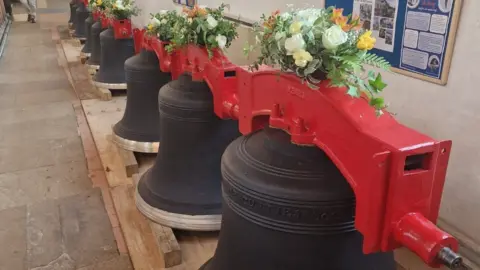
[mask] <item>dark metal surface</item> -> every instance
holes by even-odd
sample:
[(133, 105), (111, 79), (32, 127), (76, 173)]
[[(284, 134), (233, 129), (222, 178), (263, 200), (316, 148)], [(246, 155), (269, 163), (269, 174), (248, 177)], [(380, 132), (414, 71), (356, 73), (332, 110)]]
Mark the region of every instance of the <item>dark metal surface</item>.
[(158, 100), (159, 89), (171, 80), (171, 74), (160, 72), (158, 58), (153, 51), (142, 50), (139, 54), (132, 57), (125, 61), (125, 74), (127, 86), (127, 100), (125, 112), (122, 119), (112, 128), (116, 135), (129, 140), (141, 142), (158, 142), (160, 129), (159, 126)]
[(100, 45), (101, 49), (100, 64), (100, 68), (95, 76), (94, 81), (111, 84), (118, 84), (125, 83), (125, 75), (124, 64), (127, 59), (134, 55), (134, 51), (133, 38), (115, 40), (113, 33), (113, 29), (110, 27), (100, 34)]
[(213, 113), (213, 97), (206, 82), (193, 82), (190, 75), (184, 74), (175, 81), (169, 83), (162, 87), (159, 94), (160, 128), (161, 145), (154, 166), (142, 176), (138, 188), (139, 194), (145, 202), (153, 207), (172, 213), (191, 215), (219, 215), (221, 211), (221, 181), (220, 164), (221, 156), (228, 144), (240, 135), (237, 126), (237, 122), (232, 120), (222, 121)]
[(82, 39), (86, 37), (85, 21), (87, 18), (89, 14), (89, 12), (85, 5), (80, 3), (81, 4), (77, 4), (76, 17), (75, 30), (74, 37), (80, 38)]
[(94, 22), (93, 17), (91, 12), (89, 12), (89, 16), (88, 17), (85, 21), (85, 29), (86, 35), (85, 33), (86, 39), (86, 41), (83, 47), (81, 52), (86, 53), (91, 53), (92, 49), (91, 42), (92, 37), (91, 33), (92, 29), (92, 26)]
[(89, 59), (87, 60), (86, 64), (89, 65), (100, 65), (101, 51), (100, 38), (100, 34), (103, 30), (101, 26), (101, 22), (97, 21), (92, 25), (91, 32), (91, 55)]
[(75, 25), (76, 17), (76, 11), (77, 7), (75, 3), (73, 1), (69, 3), (70, 11), (70, 17), (68, 21), (68, 23), (70, 23), (74, 25)]
[(290, 142), (290, 136), (283, 131), (267, 128), (244, 137), (239, 138), (229, 145), (222, 157), (222, 176), (223, 214), (222, 227), (216, 252), (213, 258), (200, 269), (209, 270), (364, 270), (394, 270), (396, 266), (391, 252), (364, 255), (362, 251), (363, 237), (354, 228), (355, 196), (350, 186), (331, 160), (319, 148), (294, 145)]

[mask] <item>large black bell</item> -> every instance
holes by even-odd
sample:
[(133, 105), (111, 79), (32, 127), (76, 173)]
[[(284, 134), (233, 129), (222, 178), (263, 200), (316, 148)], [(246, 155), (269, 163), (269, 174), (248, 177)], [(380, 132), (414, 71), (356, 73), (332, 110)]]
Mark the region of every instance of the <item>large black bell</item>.
[(89, 12), (89, 16), (88, 17), (85, 21), (86, 40), (84, 45), (81, 51), (82, 54), (87, 57), (90, 57), (91, 53), (91, 29), (94, 22), (93, 17), (91, 12)]
[(76, 2), (75, 0), (71, 0), (73, 1), (69, 2), (70, 12), (70, 16), (68, 22), (69, 28), (74, 29), (75, 20), (76, 14), (76, 8), (77, 10)]
[(122, 119), (113, 127), (113, 141), (123, 148), (129, 150), (137, 152), (152, 153), (158, 152), (159, 142), (159, 131), (158, 94), (161, 87), (170, 81), (171, 77), (170, 73), (164, 73), (160, 71), (158, 58), (154, 51), (142, 50), (140, 53), (130, 58), (125, 61), (125, 73), (127, 88), (127, 100), (125, 112)]
[(85, 41), (86, 37), (85, 21), (89, 15), (89, 11), (88, 10), (83, 2), (81, 2), (77, 4), (76, 17), (75, 30), (74, 37), (79, 39), (81, 41)]
[(199, 269), (208, 270), (389, 270), (394, 270), (396, 266), (391, 252), (364, 255), (362, 251), (363, 236), (354, 228), (355, 197), (352, 189), (334, 164), (323, 151), (315, 147), (292, 145), (289, 136), (284, 131), (267, 128), (244, 137), (239, 138), (229, 145), (222, 157), (222, 172), (223, 220), (217, 248), (214, 257)]
[(92, 75), (96, 73), (100, 66), (101, 51), (100, 38), (100, 33), (105, 30), (103, 29), (100, 20), (99, 20), (93, 24), (91, 30), (91, 54), (89, 58), (86, 63), (86, 65), (88, 69), (90, 74), (92, 74)]
[(160, 132), (161, 144), (154, 166), (143, 175), (138, 185), (136, 199), (137, 208), (146, 216), (156, 222), (170, 227), (184, 230), (213, 231), (220, 229), (221, 217), (221, 181), (220, 164), (221, 156), (227, 145), (240, 135), (237, 122), (232, 120), (221, 120), (213, 113), (213, 97), (206, 83), (192, 81), (191, 75), (183, 74), (178, 79), (167, 84), (161, 88), (158, 99), (160, 116)]
[(124, 63), (129, 58), (135, 54), (133, 38), (121, 39), (115, 39), (113, 29), (114, 28), (110, 27), (100, 34), (101, 53), (100, 62), (100, 67), (94, 78), (93, 82), (97, 87), (107, 89), (127, 89), (125, 77)]

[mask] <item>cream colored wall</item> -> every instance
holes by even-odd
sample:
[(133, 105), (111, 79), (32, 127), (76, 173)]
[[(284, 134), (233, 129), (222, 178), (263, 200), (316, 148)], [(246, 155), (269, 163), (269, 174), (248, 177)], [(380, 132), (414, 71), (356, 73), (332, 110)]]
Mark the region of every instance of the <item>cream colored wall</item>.
[[(439, 224), (453, 234), (461, 239), (467, 253), (475, 259), (475, 253), (480, 255), (480, 98), (480, 72), (478, 68), (480, 60), (480, 0), (464, 0), (463, 8), (455, 46), (448, 84), (444, 86), (437, 85), (397, 74), (386, 74), (385, 79), (389, 84), (384, 96), (390, 103), (390, 111), (397, 113), (397, 119), (406, 125), (438, 139), (453, 139), (453, 147), (443, 197)], [(246, 41), (254, 42), (250, 29), (241, 26), (239, 30), (240, 37), (227, 52), (232, 62), (239, 64), (248, 64), (251, 60), (243, 58), (242, 48)], [(410, 256), (404, 251), (398, 251), (398, 255), (406, 269), (422, 269), (421, 264)], [(149, 3), (144, 5), (149, 8), (165, 6), (173, 7), (170, 1), (164, 0), (160, 3), (155, 0), (142, 0)], [(272, 4), (272, 10), (276, 8)]]

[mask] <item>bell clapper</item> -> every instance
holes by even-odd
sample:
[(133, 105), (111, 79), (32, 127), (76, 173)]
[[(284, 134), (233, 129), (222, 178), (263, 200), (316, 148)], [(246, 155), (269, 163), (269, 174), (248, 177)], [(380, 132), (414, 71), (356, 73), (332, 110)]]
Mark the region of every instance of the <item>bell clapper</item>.
[(462, 257), (448, 247), (444, 247), (438, 252), (437, 256), (437, 260), (438, 259), (440, 263), (453, 270), (472, 270), (472, 268), (471, 268), (465, 264), (464, 263)]

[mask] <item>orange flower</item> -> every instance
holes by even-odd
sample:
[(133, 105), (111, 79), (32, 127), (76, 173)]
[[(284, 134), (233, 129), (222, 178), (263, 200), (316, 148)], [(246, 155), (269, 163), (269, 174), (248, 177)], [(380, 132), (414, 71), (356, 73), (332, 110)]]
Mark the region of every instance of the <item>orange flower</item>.
[(272, 29), (275, 24), (276, 24), (276, 16), (280, 14), (280, 12), (281, 11), (277, 10), (276, 11), (272, 13), (272, 15), (268, 17), (268, 20), (263, 23), (263, 25), (265, 28)]
[(188, 8), (184, 7), (183, 10), (183, 12), (187, 14), (187, 17), (192, 18), (200, 16), (204, 16), (208, 14), (208, 12), (205, 8), (201, 8), (197, 5), (196, 5), (192, 8)]
[(344, 17), (343, 14), (343, 8), (338, 9), (336, 8), (335, 8), (332, 13), (332, 15), (331, 19), (334, 23), (336, 19), (340, 17)]
[(345, 31), (345, 28), (348, 28), (348, 18), (344, 16), (340, 16), (340, 17), (335, 18), (334, 23), (339, 26)]

